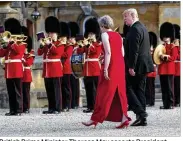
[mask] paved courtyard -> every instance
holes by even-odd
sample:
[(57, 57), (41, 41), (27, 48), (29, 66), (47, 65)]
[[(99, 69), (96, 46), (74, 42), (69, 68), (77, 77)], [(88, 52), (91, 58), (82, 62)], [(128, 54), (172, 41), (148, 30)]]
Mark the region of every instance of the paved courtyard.
[[(99, 124), (96, 129), (89, 127), (85, 127), (80, 123), (89, 119), (91, 114), (87, 114), (82, 112), (83, 108), (80, 108), (76, 110), (72, 110), (66, 113), (62, 113), (58, 115), (43, 115), (42, 112), (44, 109), (39, 108), (35, 109), (31, 109), (31, 113), (26, 115), (7, 117), (3, 115), (9, 110), (7, 109), (0, 109), (0, 136), (3, 137), (35, 137), (88, 137), (86, 136), (95, 137), (101, 137), (99, 136), (106, 137), (110, 136), (117, 137), (143, 137), (143, 136), (147, 137), (151, 136), (152, 137), (179, 137), (181, 134), (181, 112), (180, 108), (175, 108), (172, 110), (160, 110), (159, 107), (162, 103), (157, 101), (155, 107), (147, 107), (147, 111), (149, 115), (148, 118), (148, 126), (144, 127), (130, 127), (130, 126), (126, 129), (115, 129), (115, 126), (120, 123), (104, 122), (103, 124)], [(134, 122), (135, 119), (135, 115), (130, 110), (129, 115)]]

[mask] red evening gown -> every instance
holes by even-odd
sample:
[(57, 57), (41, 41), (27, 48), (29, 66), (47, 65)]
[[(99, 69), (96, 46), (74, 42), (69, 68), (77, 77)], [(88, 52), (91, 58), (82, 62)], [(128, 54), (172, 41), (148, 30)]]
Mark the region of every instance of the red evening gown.
[[(102, 123), (104, 120), (109, 121), (117, 122), (121, 122), (122, 120), (123, 115), (125, 115), (130, 121), (130, 119), (127, 114), (127, 101), (126, 92), (125, 71), (125, 67), (124, 58), (122, 55), (122, 48), (123, 42), (121, 37), (119, 33), (111, 31), (108, 31), (107, 33), (109, 37), (109, 40), (111, 52), (111, 56), (110, 63), (108, 68), (108, 72), (110, 80), (106, 80), (104, 77), (104, 66), (102, 66), (101, 72), (99, 77), (99, 81), (97, 90), (96, 101), (94, 111), (91, 117), (91, 120)], [(103, 50), (104, 52), (104, 47)]]

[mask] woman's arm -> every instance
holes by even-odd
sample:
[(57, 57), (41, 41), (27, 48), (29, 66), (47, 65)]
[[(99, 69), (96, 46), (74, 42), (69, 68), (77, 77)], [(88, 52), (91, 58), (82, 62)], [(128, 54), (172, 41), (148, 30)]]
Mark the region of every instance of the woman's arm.
[(104, 71), (107, 71), (110, 63), (111, 56), (111, 52), (109, 40), (109, 37), (107, 33), (102, 33), (101, 37), (102, 39), (103, 44), (105, 53), (105, 54), (104, 58), (105, 56), (104, 61)]
[(121, 47), (122, 51), (122, 56), (124, 57), (125, 54), (124, 49), (123, 42), (123, 38), (121, 38), (122, 42), (122, 49)]

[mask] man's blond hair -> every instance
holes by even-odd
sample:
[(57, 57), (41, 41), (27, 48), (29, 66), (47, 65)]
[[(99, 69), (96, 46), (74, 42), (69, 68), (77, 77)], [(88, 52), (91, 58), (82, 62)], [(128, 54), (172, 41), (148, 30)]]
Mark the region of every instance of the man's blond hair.
[(137, 10), (135, 8), (131, 8), (126, 10), (123, 12), (123, 15), (128, 14), (137, 19), (139, 19), (138, 16)]

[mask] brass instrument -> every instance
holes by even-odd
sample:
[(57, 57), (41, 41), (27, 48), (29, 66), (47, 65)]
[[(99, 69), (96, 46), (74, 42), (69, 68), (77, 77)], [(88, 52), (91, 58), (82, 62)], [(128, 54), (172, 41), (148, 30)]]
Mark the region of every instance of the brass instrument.
[(44, 46), (45, 46), (48, 41), (51, 42), (52, 42), (52, 38), (50, 37), (46, 37), (48, 38), (41, 38), (40, 41), (41, 45)]
[(61, 37), (57, 40), (60, 41), (61, 44), (66, 45), (67, 43), (67, 37)]
[(17, 42), (22, 42), (26, 41), (28, 37), (22, 34), (20, 35), (13, 35), (8, 31), (6, 31), (1, 34), (1, 38), (2, 42), (9, 42), (11, 40)]
[(154, 51), (153, 56), (154, 63), (158, 65), (162, 63), (162, 58), (161, 58), (163, 55), (163, 60), (165, 60), (165, 62), (168, 58), (166, 54), (166, 50), (164, 45), (161, 44), (157, 46)]
[(119, 26), (114, 29), (115, 32), (119, 32), (119, 28), (121, 28)]

